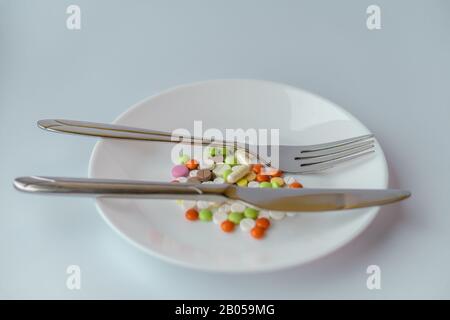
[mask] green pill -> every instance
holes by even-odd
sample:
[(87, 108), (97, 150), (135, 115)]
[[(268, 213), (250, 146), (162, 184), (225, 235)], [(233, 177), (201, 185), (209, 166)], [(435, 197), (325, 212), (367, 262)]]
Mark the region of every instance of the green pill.
[(228, 220), (236, 224), (239, 224), (240, 222), (244, 217), (243, 213), (239, 212), (231, 212), (228, 216)]
[(199, 219), (203, 221), (211, 221), (213, 215), (211, 211), (207, 209), (201, 209), (199, 213)]
[(259, 186), (261, 188), (272, 188), (272, 184), (269, 182), (261, 182)]
[(244, 216), (247, 218), (256, 219), (258, 217), (259, 211), (253, 208), (247, 207), (249, 208), (246, 208), (244, 212)]
[(225, 156), (226, 156), (228, 151), (226, 147), (221, 147), (223, 148), (218, 148), (218, 154)]
[(187, 155), (181, 155), (178, 159), (178, 164), (184, 164), (191, 158)]
[(214, 157), (216, 154), (216, 148), (212, 147), (211, 146), (208, 150), (208, 154), (212, 157)]
[(277, 184), (279, 183), (274, 182), (271, 183), (272, 188), (278, 188), (281, 187)]
[(228, 175), (232, 173), (232, 170), (230, 169), (228, 169), (224, 171), (223, 174), (223, 178), (225, 181), (226, 183), (227, 181), (227, 177), (230, 176)]

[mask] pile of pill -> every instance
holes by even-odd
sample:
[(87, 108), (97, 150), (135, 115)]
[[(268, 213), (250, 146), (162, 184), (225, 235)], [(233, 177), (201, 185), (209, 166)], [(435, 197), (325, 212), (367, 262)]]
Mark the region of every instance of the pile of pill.
[[(207, 151), (206, 161), (198, 161), (186, 155), (179, 156), (178, 164), (173, 167), (171, 173), (174, 179), (172, 182), (185, 183), (226, 183), (235, 184), (241, 187), (258, 188), (303, 188), (302, 184), (293, 177), (284, 175), (282, 171), (257, 163), (250, 163), (245, 153), (240, 150), (234, 151), (227, 148), (217, 148), (209, 147)], [(281, 220), (286, 216), (295, 216), (295, 214), (278, 211), (270, 211), (258, 210), (252, 207), (248, 207), (239, 201), (227, 201), (223, 203), (200, 201), (179, 200), (178, 203), (185, 209), (185, 218), (190, 221), (212, 221), (224, 231), (228, 233), (239, 227), (242, 231), (249, 232), (254, 239), (262, 239), (273, 220)]]

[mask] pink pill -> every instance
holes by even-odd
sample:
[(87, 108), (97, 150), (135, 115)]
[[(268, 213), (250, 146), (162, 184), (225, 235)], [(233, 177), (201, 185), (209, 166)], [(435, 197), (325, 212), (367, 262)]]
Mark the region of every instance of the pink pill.
[(172, 171), (172, 176), (176, 178), (181, 177), (187, 177), (189, 173), (189, 169), (184, 165), (177, 165), (173, 167), (171, 173)]

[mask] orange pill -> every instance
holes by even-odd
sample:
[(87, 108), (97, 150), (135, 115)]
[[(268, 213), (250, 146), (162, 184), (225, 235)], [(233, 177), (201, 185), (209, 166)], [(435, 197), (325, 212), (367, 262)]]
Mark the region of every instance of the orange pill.
[(260, 239), (264, 237), (265, 233), (265, 229), (264, 229), (260, 227), (256, 226), (257, 227), (252, 228), (251, 232), (250, 232), (252, 237), (254, 237), (256, 239)]
[(270, 180), (270, 176), (267, 175), (257, 174), (256, 179), (259, 182), (269, 182)]
[(260, 174), (268, 175), (274, 177), (280, 177), (282, 175), (282, 171), (278, 169), (271, 168), (267, 168), (262, 172)]
[(255, 220), (256, 224), (256, 228), (257, 227), (264, 229), (268, 229), (270, 226), (270, 220), (266, 218), (259, 218)]
[(226, 220), (221, 223), (221, 229), (225, 232), (232, 232), (234, 230), (235, 226), (235, 225), (232, 221), (228, 220)]
[(301, 183), (297, 182), (292, 182), (294, 183), (289, 184), (289, 188), (303, 188), (303, 185)]
[(254, 164), (252, 167), (253, 172), (256, 172), (254, 173), (258, 174), (260, 173), (262, 168), (262, 164)]
[(197, 168), (199, 164), (198, 163), (196, 160), (192, 159), (190, 160), (188, 160), (185, 164), (185, 165), (188, 169), (193, 170)]
[(199, 215), (197, 211), (198, 210), (196, 210), (192, 208), (190, 209), (188, 209), (185, 213), (186, 220), (187, 219), (191, 221), (194, 221), (198, 219)]

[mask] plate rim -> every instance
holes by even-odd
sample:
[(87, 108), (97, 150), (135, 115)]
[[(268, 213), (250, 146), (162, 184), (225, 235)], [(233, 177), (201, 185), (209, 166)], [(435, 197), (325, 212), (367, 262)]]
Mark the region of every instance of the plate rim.
[[(156, 252), (137, 242), (118, 229), (109, 219), (101, 207), (101, 198), (95, 198), (95, 206), (101, 217), (120, 237), (140, 250), (153, 257), (172, 264), (178, 266), (204, 272), (236, 274), (272, 272), (297, 267), (314, 262), (336, 251), (350, 243), (363, 233), (363, 232), (373, 221), (380, 211), (380, 206), (372, 207), (366, 214), (368, 217), (364, 223), (348, 238), (336, 243), (327, 250), (313, 258), (302, 260), (301, 257), (288, 263), (278, 264), (272, 264), (268, 267), (238, 268), (234, 267), (232, 268), (210, 267), (184, 261)], [(273, 85), (292, 90), (300, 91), (328, 103), (347, 115), (353, 120), (359, 123), (369, 132), (371, 132), (366, 125), (349, 112), (339, 105), (326, 98), (308, 90), (291, 85), (273, 81), (244, 78), (224, 78), (199, 81), (177, 85), (153, 94), (137, 102), (129, 107), (117, 116), (112, 122), (113, 125), (120, 121), (125, 115), (149, 101), (156, 98), (178, 90), (196, 86), (203, 85), (214, 82), (227, 82), (242, 81)], [(103, 140), (99, 139), (95, 144), (92, 150), (88, 166), (88, 177), (93, 178), (93, 164), (96, 160), (98, 152)], [(384, 178), (383, 184), (384, 188), (388, 188), (389, 174), (387, 161), (381, 146), (376, 138), (375, 139), (379, 147), (377, 151), (382, 158)]]

